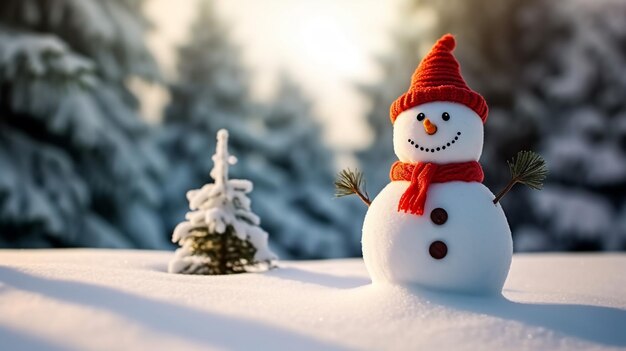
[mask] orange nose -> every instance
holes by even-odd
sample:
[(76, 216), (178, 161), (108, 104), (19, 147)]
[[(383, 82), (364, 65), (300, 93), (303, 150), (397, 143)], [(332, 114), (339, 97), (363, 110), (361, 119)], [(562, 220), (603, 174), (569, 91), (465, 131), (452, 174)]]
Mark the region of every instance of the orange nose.
[(425, 120), (424, 118), (423, 125), (425, 130), (427, 134), (432, 135), (436, 133), (437, 131), (437, 126), (431, 122), (427, 117)]

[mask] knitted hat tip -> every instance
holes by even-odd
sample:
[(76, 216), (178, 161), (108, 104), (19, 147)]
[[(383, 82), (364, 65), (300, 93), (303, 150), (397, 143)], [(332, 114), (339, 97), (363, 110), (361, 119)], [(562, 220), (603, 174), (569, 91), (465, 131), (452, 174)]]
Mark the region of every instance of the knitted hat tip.
[(444, 35), (438, 40), (437, 45), (438, 46), (440, 45), (444, 47), (449, 51), (455, 50), (454, 49), (456, 45), (455, 39), (453, 35), (448, 33)]
[(411, 82), (408, 90), (394, 101), (390, 107), (390, 119), (393, 124), (399, 114), (415, 106), (430, 102), (443, 101), (462, 104), (473, 110), (481, 119), (484, 124), (488, 114), (488, 109), (485, 99), (469, 87), (462, 77), (459, 64), (452, 52), (456, 45), (456, 41), (453, 35), (445, 33), (435, 44), (430, 51), (422, 60), (411, 77)]

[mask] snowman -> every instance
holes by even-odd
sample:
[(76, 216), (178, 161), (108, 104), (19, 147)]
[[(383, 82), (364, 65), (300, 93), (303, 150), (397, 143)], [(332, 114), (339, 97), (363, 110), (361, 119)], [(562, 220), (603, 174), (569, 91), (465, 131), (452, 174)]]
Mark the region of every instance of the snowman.
[(393, 126), (393, 139), (394, 151), (399, 160), (391, 167), (391, 181), (371, 203), (364, 220), (362, 236), (362, 246), (364, 261), (373, 284), (415, 285), (431, 289), (483, 295), (500, 293), (508, 273), (512, 257), (512, 238), (506, 217), (499, 203), (494, 203), (494, 194), (482, 184), (483, 172), (479, 161), (483, 146), (483, 126), (488, 116), (488, 108), (483, 97), (469, 88), (461, 75), (459, 64), (452, 53), (455, 46), (455, 38), (448, 33), (442, 37), (422, 60), (412, 77), (410, 88), (391, 105), (390, 115)]

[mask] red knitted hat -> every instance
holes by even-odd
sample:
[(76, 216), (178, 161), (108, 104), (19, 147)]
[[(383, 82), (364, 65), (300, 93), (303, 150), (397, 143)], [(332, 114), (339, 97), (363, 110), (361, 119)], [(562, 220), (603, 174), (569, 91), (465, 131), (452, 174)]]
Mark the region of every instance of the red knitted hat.
[(461, 75), (459, 63), (452, 54), (456, 44), (454, 37), (450, 34), (446, 34), (437, 41), (430, 51), (423, 59), (412, 76), (411, 84), (407, 92), (396, 99), (390, 107), (390, 117), (393, 124), (401, 112), (418, 105), (429, 102), (440, 101), (454, 102), (463, 104), (475, 111), (485, 124), (487, 118), (488, 109), (485, 99), (479, 94), (469, 88)]

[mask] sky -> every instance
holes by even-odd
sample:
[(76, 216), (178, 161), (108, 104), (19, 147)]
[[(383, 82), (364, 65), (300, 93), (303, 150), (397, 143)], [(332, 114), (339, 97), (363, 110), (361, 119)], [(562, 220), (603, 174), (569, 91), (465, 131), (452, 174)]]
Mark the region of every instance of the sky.
[[(364, 119), (370, 105), (356, 89), (354, 84), (376, 81), (381, 74), (374, 60), (374, 55), (386, 51), (388, 44), (388, 36), (397, 0), (216, 0), (217, 12), (230, 26), (233, 41), (242, 48), (244, 65), (252, 72), (253, 95), (260, 100), (270, 98), (281, 70), (291, 74), (312, 100), (315, 114), (325, 126), (325, 140), (337, 150), (348, 150), (366, 147), (373, 140)], [(196, 0), (175, 1), (169, 0), (152, 0), (147, 3), (147, 14), (155, 25), (155, 30), (149, 35), (149, 45), (155, 53), (167, 78), (174, 78), (176, 62), (175, 48), (184, 41), (196, 7)], [(158, 120), (161, 108), (168, 100), (166, 92), (160, 88), (143, 89), (144, 112), (152, 119)]]

